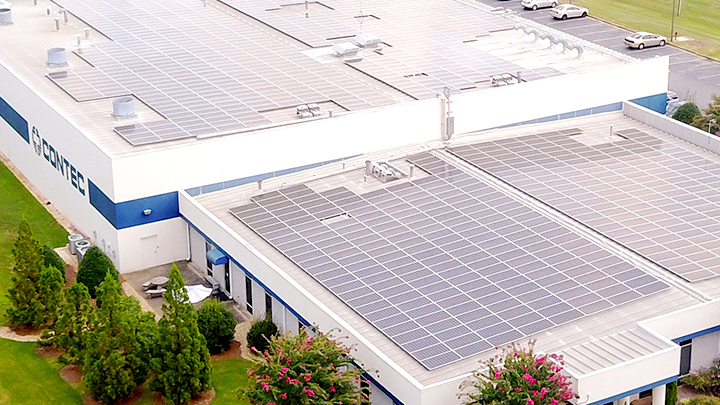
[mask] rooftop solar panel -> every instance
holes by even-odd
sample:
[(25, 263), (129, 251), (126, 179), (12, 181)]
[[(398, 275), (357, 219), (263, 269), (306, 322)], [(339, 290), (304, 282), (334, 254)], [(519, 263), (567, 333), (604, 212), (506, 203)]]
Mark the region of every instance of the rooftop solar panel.
[[(231, 209), (231, 213), (266, 240), (370, 322), (428, 369), (433, 369), (589, 314), (665, 289), (667, 285), (472, 176), (428, 153), (408, 159), (431, 175), (411, 182), (400, 183), (360, 195), (341, 187), (319, 194), (306, 186), (295, 186), (253, 197), (252, 203)], [(341, 220), (327, 224), (311, 212), (317, 205), (329, 206), (345, 214)], [(450, 202), (459, 200), (472, 202), (461, 206)], [(278, 228), (286, 230), (281, 236), (275, 234)], [(398, 214), (410, 210), (410, 215)]]
[[(68, 68), (67, 74), (53, 73), (49, 78), (80, 102), (130, 93), (164, 117), (165, 121), (119, 126), (114, 131), (134, 145), (240, 130), (272, 123), (273, 112), (308, 103), (332, 103), (348, 111), (391, 104), (400, 101), (433, 97), (446, 86), (454, 93), (473, 88), (497, 74), (522, 71), (526, 80), (558, 75), (554, 69), (525, 69), (467, 44), (479, 36), (512, 28), (513, 21), (461, 2), (446, 0), (427, 2), (365, 0), (361, 14), (356, 1), (336, 0), (313, 2), (307, 16), (302, 9), (303, 4), (228, 0), (221, 2), (254, 19), (252, 24), (241, 21), (224, 8), (204, 7), (202, 2), (187, 0), (55, 0), (58, 5), (92, 26), (110, 40), (87, 43), (74, 52), (93, 68)], [(366, 31), (379, 36), (385, 43), (380, 50), (364, 49), (362, 60), (321, 62), (305, 53), (315, 47), (329, 47), (339, 42), (353, 41), (354, 36)], [(359, 79), (353, 68), (374, 78), (376, 82)], [(305, 45), (295, 43), (281, 34), (295, 38)], [(255, 26), (255, 20), (263, 22), (268, 26)]]
[[(720, 234), (720, 204), (717, 191), (720, 184), (720, 165), (679, 147), (637, 130), (616, 132), (621, 139), (592, 146), (584, 144), (565, 133), (555, 132), (481, 143), (450, 149), (451, 153), (488, 172), (633, 250), (688, 281), (700, 281), (720, 274), (720, 248), (715, 242)], [(520, 153), (520, 148), (527, 148), (531, 153)]]

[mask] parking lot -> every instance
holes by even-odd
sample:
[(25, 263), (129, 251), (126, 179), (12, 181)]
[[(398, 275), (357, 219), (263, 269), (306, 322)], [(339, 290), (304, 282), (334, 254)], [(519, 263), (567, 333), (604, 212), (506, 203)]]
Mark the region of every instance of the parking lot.
[[(623, 38), (627, 36), (629, 32), (592, 18), (579, 18), (564, 20), (554, 20), (549, 13), (549, 9), (527, 10), (522, 7), (519, 0), (477, 0), (487, 5), (494, 7), (503, 7), (514, 11), (521, 17), (529, 19), (616, 51), (642, 59), (666, 55), (670, 56), (669, 88), (677, 93), (682, 98), (694, 98), (700, 108), (705, 108), (710, 103), (712, 94), (720, 95), (720, 63), (685, 51), (670, 45), (659, 47), (646, 48), (642, 50), (628, 48), (623, 43)], [(657, 34), (668, 36), (670, 30), (668, 25), (668, 32), (657, 32)], [(589, 15), (592, 16), (593, 11), (589, 9)]]

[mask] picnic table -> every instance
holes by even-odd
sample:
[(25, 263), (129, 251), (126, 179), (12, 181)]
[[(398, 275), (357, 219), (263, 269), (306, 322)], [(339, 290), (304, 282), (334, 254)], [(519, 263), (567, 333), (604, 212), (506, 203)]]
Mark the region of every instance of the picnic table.
[(164, 276), (157, 276), (148, 281), (143, 284), (143, 288), (146, 290), (162, 288), (166, 287), (167, 284), (169, 280), (169, 278)]

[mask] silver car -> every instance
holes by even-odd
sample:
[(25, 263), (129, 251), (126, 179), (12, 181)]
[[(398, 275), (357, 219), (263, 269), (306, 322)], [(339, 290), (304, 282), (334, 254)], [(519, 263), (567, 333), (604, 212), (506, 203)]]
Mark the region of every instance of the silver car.
[(663, 36), (646, 32), (637, 32), (629, 36), (624, 39), (624, 44), (632, 48), (643, 49), (650, 46), (663, 46), (667, 43), (667, 38)]
[(587, 8), (577, 6), (570, 4), (562, 4), (550, 10), (550, 14), (553, 18), (558, 19), (566, 20), (568, 18), (582, 17), (586, 17), (589, 13)]
[(559, 6), (557, 0), (522, 0), (521, 4), (525, 9), (529, 9), (536, 10), (539, 8), (553, 7), (552, 8)]

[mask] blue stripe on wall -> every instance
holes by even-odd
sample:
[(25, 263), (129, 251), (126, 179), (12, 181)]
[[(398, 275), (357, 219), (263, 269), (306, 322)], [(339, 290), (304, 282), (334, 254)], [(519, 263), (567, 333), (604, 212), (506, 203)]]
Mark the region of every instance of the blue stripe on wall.
[(668, 384), (678, 380), (678, 376), (674, 376), (667, 378), (629, 391), (598, 401), (586, 405), (601, 405), (609, 403), (629, 396), (643, 392), (662, 385)]
[(540, 123), (565, 119), (578, 117), (614, 111), (618, 111), (622, 110), (622, 102), (619, 102), (586, 109), (559, 114), (526, 121), (518, 123), (505, 125), (497, 128), (505, 128), (523, 125)]
[[(179, 209), (178, 192), (173, 192), (115, 204), (96, 184), (89, 180), (89, 196), (90, 204), (94, 207), (117, 229), (123, 229), (131, 227), (160, 221), (180, 216)], [(151, 210), (150, 215), (145, 215), (143, 211), (147, 209)]]
[(114, 202), (104, 193), (90, 180), (88, 180), (89, 203), (99, 212), (117, 229), (116, 220), (116, 208)]
[(0, 116), (28, 143), (30, 143), (28, 124), (26, 120), (0, 96)]

